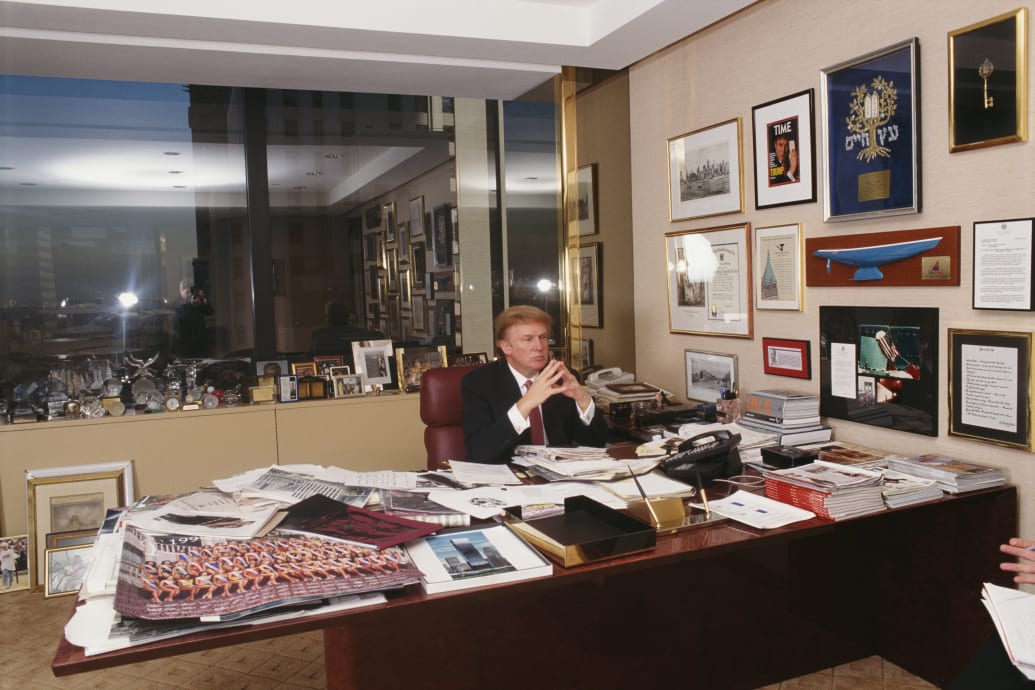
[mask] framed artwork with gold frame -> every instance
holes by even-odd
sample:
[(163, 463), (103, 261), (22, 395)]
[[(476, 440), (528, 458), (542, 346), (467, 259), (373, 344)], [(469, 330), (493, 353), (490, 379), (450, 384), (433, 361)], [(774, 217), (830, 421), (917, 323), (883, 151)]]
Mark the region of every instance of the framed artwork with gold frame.
[(741, 158), (741, 120), (739, 117), (668, 139), (670, 221), (674, 221), (743, 211), (743, 174)]
[(949, 84), (949, 151), (953, 152), (1027, 140), (1027, 7), (1021, 8), (948, 33)]

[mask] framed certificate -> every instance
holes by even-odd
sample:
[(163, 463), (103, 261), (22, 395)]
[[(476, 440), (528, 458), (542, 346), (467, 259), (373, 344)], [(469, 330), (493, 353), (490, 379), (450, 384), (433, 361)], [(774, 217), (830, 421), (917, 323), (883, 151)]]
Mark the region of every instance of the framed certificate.
[(972, 308), (977, 309), (1035, 311), (1035, 284), (1033, 280), (1033, 225), (1035, 218), (975, 222), (973, 236), (973, 287)]

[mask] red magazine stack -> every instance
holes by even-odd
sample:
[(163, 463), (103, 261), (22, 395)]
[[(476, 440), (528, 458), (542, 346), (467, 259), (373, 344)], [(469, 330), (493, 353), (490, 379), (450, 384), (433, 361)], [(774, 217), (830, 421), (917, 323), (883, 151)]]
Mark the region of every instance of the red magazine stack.
[(885, 510), (882, 492), (880, 472), (817, 461), (806, 465), (765, 472), (765, 495), (770, 498), (811, 511), (822, 518), (834, 521)]

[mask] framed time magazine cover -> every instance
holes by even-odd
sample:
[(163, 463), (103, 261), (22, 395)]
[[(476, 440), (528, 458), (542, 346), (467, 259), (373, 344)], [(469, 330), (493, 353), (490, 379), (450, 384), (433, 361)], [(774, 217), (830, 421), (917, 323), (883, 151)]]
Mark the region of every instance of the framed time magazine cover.
[(755, 205), (757, 209), (816, 201), (814, 114), (814, 89), (805, 91), (753, 107), (752, 114), (755, 185)]
[(949, 379), (950, 434), (975, 440), (1028, 450), (1032, 450), (1031, 370), (1032, 332), (1015, 332), (949, 329)]
[(824, 201), (825, 221), (835, 221), (920, 212), (919, 41), (914, 38), (821, 70), (825, 158)]
[(666, 233), (667, 278), (670, 332), (752, 338), (750, 223), (701, 230)]
[(687, 133), (668, 140), (670, 219), (672, 221), (743, 211), (743, 176), (741, 162), (741, 119), (736, 118), (731, 120)]

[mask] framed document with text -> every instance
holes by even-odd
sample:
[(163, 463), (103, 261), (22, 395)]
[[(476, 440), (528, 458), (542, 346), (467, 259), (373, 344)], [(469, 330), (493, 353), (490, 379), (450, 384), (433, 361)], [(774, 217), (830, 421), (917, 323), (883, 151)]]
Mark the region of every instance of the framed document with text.
[(755, 303), (757, 309), (801, 311), (803, 307), (803, 293), (801, 224), (795, 223), (779, 226), (756, 228), (754, 249)]
[(1035, 311), (1035, 283), (1033, 277), (1033, 265), (1035, 254), (1033, 250), (1033, 226), (1035, 218), (980, 222), (974, 222), (973, 243), (973, 295), (972, 308), (978, 309)]
[(1030, 399), (1032, 334), (1028, 332), (1010, 332), (949, 329), (950, 434), (1001, 445), (1031, 450), (1031, 414)]

